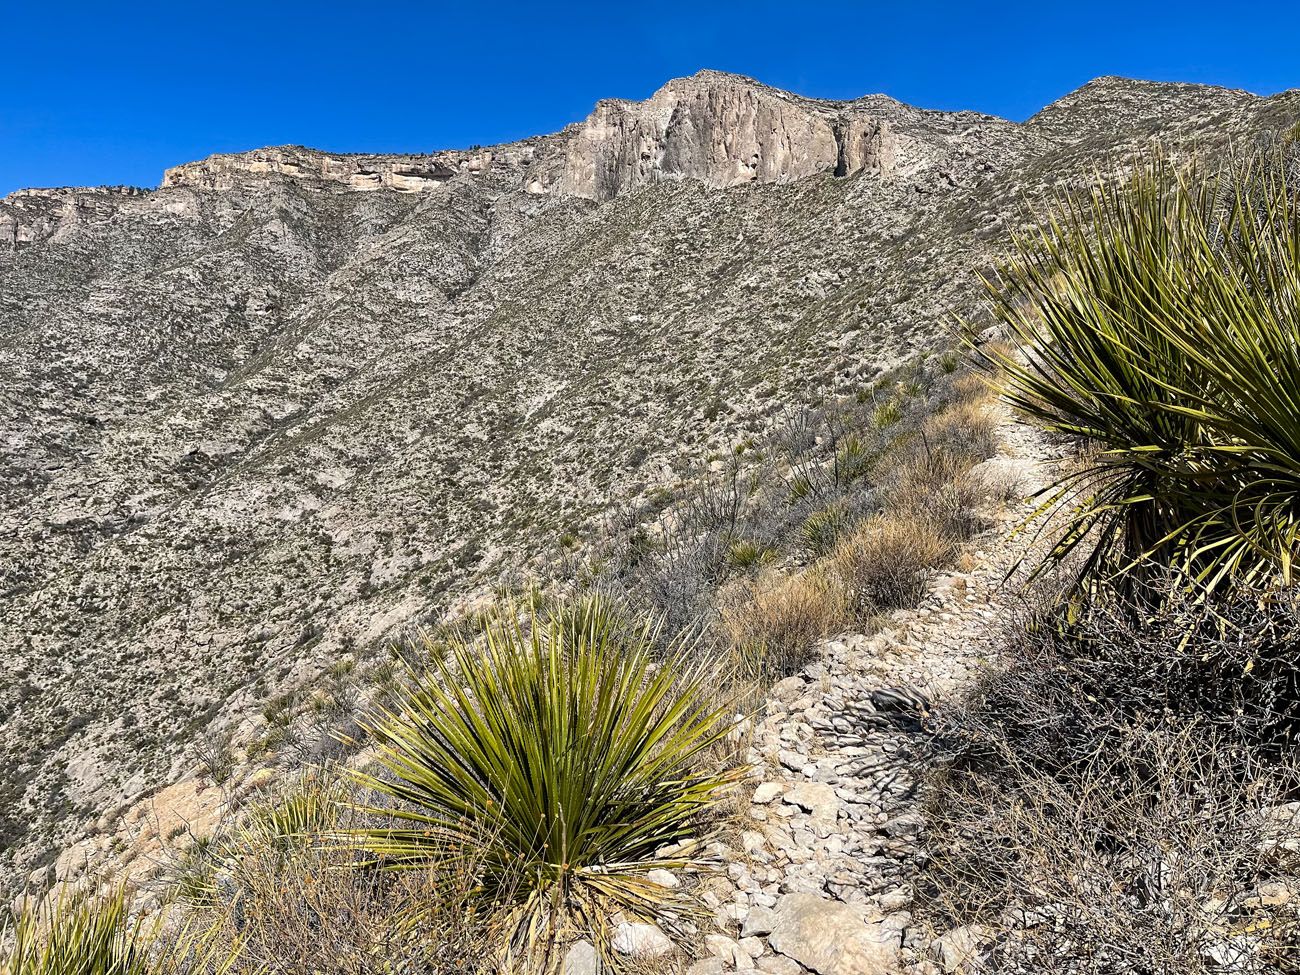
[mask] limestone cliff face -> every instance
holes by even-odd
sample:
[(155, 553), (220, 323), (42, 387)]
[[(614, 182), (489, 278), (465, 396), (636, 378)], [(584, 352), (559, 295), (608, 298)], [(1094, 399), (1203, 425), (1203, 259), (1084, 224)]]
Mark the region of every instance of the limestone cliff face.
[(369, 155), (331, 154), (294, 146), (220, 155), (168, 169), (162, 186), (228, 190), (251, 174), (277, 174), (305, 180), (321, 189), (428, 191), (460, 175), (506, 174), (527, 192), (606, 200), (661, 179), (694, 179), (716, 188), (751, 182), (782, 182), (824, 172), (844, 176), (866, 171), (888, 174), (894, 170), (897, 136), (886, 121), (856, 103), (834, 103), (801, 98), (741, 77), (712, 71), (670, 82), (644, 102), (609, 100), (600, 102), (588, 118), (558, 134), (497, 147), (421, 155)]
[(16, 249), (45, 239), (53, 234), (61, 225), (80, 220), (92, 220), (112, 214), (119, 197), (143, 197), (148, 191), (140, 188), (123, 186), (89, 188), (73, 187), (50, 189), (21, 189), (0, 200), (0, 248)]
[(402, 192), (419, 192), (429, 190), (459, 175), (479, 175), (494, 170), (525, 171), (532, 162), (538, 146), (546, 145), (546, 137), (509, 145), (422, 155), (386, 155), (332, 154), (297, 146), (273, 147), (236, 154), (219, 154), (168, 169), (161, 186), (229, 190), (251, 174), (277, 174), (297, 178), (325, 187), (347, 190), (394, 190)]
[(566, 147), (563, 169), (554, 190), (563, 194), (605, 200), (664, 177), (695, 179), (712, 186), (725, 187), (742, 183), (787, 181), (825, 172), (843, 176), (867, 170), (889, 174), (893, 169), (897, 138), (886, 122), (845, 103), (822, 102), (799, 98), (746, 79), (711, 71), (670, 82), (645, 102), (602, 101), (589, 118), (572, 132)]

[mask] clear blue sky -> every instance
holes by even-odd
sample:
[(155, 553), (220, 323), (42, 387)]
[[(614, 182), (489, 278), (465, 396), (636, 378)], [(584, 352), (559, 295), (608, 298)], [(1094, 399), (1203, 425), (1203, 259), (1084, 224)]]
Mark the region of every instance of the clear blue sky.
[(665, 80), (707, 67), (732, 71), (811, 96), (845, 98), (878, 91), (926, 107), (975, 109), (1019, 120), (1098, 74), (1213, 83), (1267, 94), (1300, 85), (1300, 2), (1168, 2), (903, 3), (805, 2), (657, 3), (461, 3), (274, 0), (190, 3), (0, 0), (0, 194), (25, 186), (114, 183), (156, 185), (165, 167), (213, 153), (295, 142), (337, 151), (419, 151), (497, 142), (557, 129), (584, 116), (600, 96), (645, 98)]

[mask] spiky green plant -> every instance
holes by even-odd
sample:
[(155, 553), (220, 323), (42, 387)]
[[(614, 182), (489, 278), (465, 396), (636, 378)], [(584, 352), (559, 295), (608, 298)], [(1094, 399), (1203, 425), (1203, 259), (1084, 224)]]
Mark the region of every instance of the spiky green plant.
[(720, 799), (736, 772), (714, 770), (706, 755), (729, 731), (728, 710), (716, 704), (716, 675), (689, 644), (675, 643), (666, 655), (656, 653), (657, 635), (652, 624), (633, 625), (604, 601), (591, 601), (545, 620), (505, 621), (487, 631), (480, 642), (455, 641), (430, 673), (419, 675), (399, 704), (368, 723), (386, 775), (360, 777), (363, 784), (393, 800), (395, 807), (366, 807), (366, 814), (395, 818), (391, 827), (348, 830), (346, 836), (389, 868), (420, 867), (456, 848), (473, 851), (486, 904), (506, 905), (504, 949), (511, 964), (550, 958), (555, 941), (569, 925), (603, 943), (605, 920), (618, 911), (631, 918), (651, 919), (688, 908), (679, 893), (646, 879), (649, 869), (699, 866), (702, 818)]
[(885, 429), (901, 420), (903, 411), (901, 405), (895, 400), (891, 399), (878, 405), (872, 413), (872, 424), (877, 429)]
[(1017, 240), (1017, 256), (989, 286), (995, 313), (1022, 347), (1025, 359), (998, 350), (984, 354), (1002, 372), (1004, 396), (1022, 415), (1046, 429), (1083, 438), (1097, 448), (1089, 463), (1063, 477), (1042, 497), (1042, 511), (1064, 501), (1070, 513), (1047, 562), (1060, 562), (1086, 542), (1084, 573), (1100, 578), (1152, 567), (1174, 571), (1208, 591), (1226, 582), (1270, 585), (1290, 583), (1300, 521), (1300, 221), (1295, 189), (1274, 157), (1208, 174), (1194, 164), (1178, 167), (1159, 154), (1145, 161), (1125, 180), (1099, 181), (1088, 197), (1065, 199), (1040, 232)]
[(157, 939), (161, 924), (131, 920), (125, 890), (119, 886), (104, 896), (70, 894), (40, 903), (26, 902), (12, 913), (9, 925), (0, 926), (0, 974), (5, 975), (170, 975), (175, 972), (200, 971), (221, 975), (230, 969), (236, 955), (231, 945), (205, 944), (203, 936), (185, 928), (164, 943)]
[(145, 937), (139, 926), (129, 922), (124, 894), (120, 890), (103, 899), (69, 897), (40, 906), (26, 905), (15, 914), (8, 937), (0, 936), (0, 944), (12, 937), (12, 946), (0, 969), (6, 975), (147, 975), (155, 970), (151, 965)]
[(771, 560), (775, 554), (771, 548), (749, 540), (737, 540), (729, 546), (726, 557), (728, 564), (737, 569), (748, 569), (760, 564)]

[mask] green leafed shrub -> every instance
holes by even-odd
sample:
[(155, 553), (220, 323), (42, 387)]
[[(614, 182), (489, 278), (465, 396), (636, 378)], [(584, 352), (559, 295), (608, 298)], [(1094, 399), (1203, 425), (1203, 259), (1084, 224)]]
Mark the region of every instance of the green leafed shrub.
[(877, 406), (872, 415), (872, 424), (877, 429), (884, 429), (902, 420), (903, 411), (901, 406), (896, 400), (889, 400)]
[(1106, 577), (1136, 569), (1170, 567), (1211, 589), (1224, 582), (1270, 584), (1291, 582), (1300, 522), (1300, 209), (1285, 160), (1272, 157), (1210, 175), (1194, 165), (1178, 169), (1161, 156), (1149, 160), (1125, 180), (1099, 183), (1088, 198), (1064, 200), (1044, 230), (1019, 240), (1017, 257), (989, 286), (996, 315), (1025, 349), (1024, 361), (1003, 351), (985, 357), (1004, 372), (1004, 396), (1021, 414), (1048, 430), (1084, 439), (1096, 448), (1087, 463), (1065, 475), (1042, 499), (1044, 509), (1063, 502), (1071, 513), (1048, 561), (1060, 561), (1087, 541), (1085, 574)]
[(866, 443), (859, 437), (849, 436), (842, 443), (836, 453), (835, 460), (835, 479), (838, 484), (849, 484), (868, 475), (876, 458)]
[(350, 830), (347, 835), (388, 868), (421, 867), (451, 848), (472, 849), (486, 900), (510, 902), (503, 941), (509, 964), (552, 958), (556, 939), (576, 930), (607, 944), (605, 921), (617, 911), (630, 918), (663, 920), (663, 910), (690, 910), (680, 893), (646, 879), (647, 870), (702, 865), (695, 853), (704, 815), (719, 801), (735, 773), (713, 770), (705, 756), (729, 731), (728, 711), (714, 704), (715, 678), (688, 645), (676, 644), (663, 656), (652, 625), (633, 626), (606, 602), (593, 601), (527, 626), (508, 620), (487, 630), (481, 642), (453, 641), (429, 673), (418, 676), (395, 709), (379, 714), (369, 725), (385, 774), (361, 780), (396, 806), (367, 808), (366, 814), (394, 817), (389, 827)]
[(819, 557), (830, 551), (839, 537), (849, 526), (852, 520), (849, 513), (842, 504), (833, 504), (809, 515), (800, 526), (800, 538), (812, 556)]

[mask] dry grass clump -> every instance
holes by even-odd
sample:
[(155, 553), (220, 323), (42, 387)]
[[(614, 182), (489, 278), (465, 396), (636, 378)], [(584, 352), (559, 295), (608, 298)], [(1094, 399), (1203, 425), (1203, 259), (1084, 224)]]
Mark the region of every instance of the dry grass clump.
[(497, 971), (490, 912), (479, 898), (472, 851), (447, 851), (448, 856), (430, 862), (424, 870), (395, 874), (372, 868), (357, 868), (357, 851), (325, 842), (320, 831), (348, 821), (336, 794), (319, 794), (336, 812), (305, 833), (284, 834), (269, 819), (254, 823), (235, 840), (212, 853), (206, 880), (193, 899), (193, 915), (206, 926), (210, 942), (237, 945), (239, 950), (230, 970), (234, 975), (273, 972), (283, 975), (362, 975), (373, 971), (416, 972), (427, 975)]
[(721, 626), (731, 646), (735, 648), (745, 676), (758, 682), (773, 681), (794, 674), (808, 662), (817, 641), (843, 628), (849, 623), (848, 604), (845, 589), (828, 573), (814, 569), (798, 575), (783, 577), (770, 575), (743, 581), (725, 597), (720, 608)]
[(986, 675), (965, 701), (941, 714), (937, 742), (944, 771), (931, 782), (925, 912), (937, 929), (979, 923), (994, 932), (984, 972), (1253, 972), (1297, 970), (1300, 857), (1267, 841), (1266, 810), (1300, 795), (1300, 768), (1293, 745), (1300, 725), (1300, 689), (1295, 662), (1300, 643), (1300, 610), (1293, 599), (1241, 598), (1209, 605), (1176, 591), (1104, 596), (1088, 607), (1047, 597), (1007, 627), (1008, 664)]
[(866, 520), (837, 544), (827, 561), (827, 575), (837, 582), (841, 596), (859, 620), (890, 610), (914, 604), (925, 594), (925, 572), (946, 563), (955, 552), (954, 542), (935, 521), (908, 513), (879, 515)]
[(997, 450), (996, 427), (990, 407), (995, 398), (993, 391), (979, 377), (965, 376), (954, 382), (954, 402), (925, 422), (922, 429), (926, 450), (942, 451), (962, 460), (969, 466), (993, 455)]

